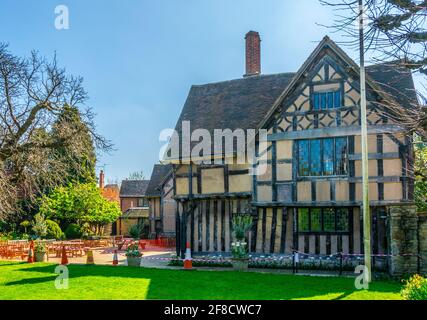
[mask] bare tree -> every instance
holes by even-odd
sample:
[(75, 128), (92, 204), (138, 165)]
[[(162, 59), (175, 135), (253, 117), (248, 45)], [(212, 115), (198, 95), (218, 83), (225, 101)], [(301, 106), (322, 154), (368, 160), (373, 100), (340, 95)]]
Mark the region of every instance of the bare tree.
[(17, 209), (17, 201), (21, 199), (32, 199), (46, 188), (54, 187), (64, 181), (67, 164), (59, 160), (58, 149), (65, 147), (76, 153), (80, 153), (82, 141), (78, 138), (83, 128), (63, 122), (58, 127), (58, 118), (69, 106), (79, 108), (82, 123), (89, 133), (94, 144), (101, 150), (111, 150), (112, 146), (110, 142), (96, 133), (92, 112), (90, 108), (81, 110), (88, 97), (82, 85), (83, 78), (67, 75), (65, 69), (59, 67), (55, 56), (50, 62), (41, 57), (34, 51), (29, 58), (19, 58), (8, 51), (8, 45), (0, 43), (0, 198), (0, 218)]
[(142, 170), (140, 171), (136, 171), (129, 174), (128, 180), (144, 180), (145, 178), (144, 172)]
[[(427, 51), (427, 31), (426, 26), (427, 4), (427, 0), (364, 0), (364, 7), (366, 26), (365, 36), (366, 48), (367, 51), (372, 50), (379, 54), (375, 59), (382, 61), (399, 60), (400, 63), (407, 68), (427, 74), (426, 64), (427, 65), (426, 53)], [(338, 32), (342, 32), (347, 39), (346, 44), (358, 48), (358, 40), (359, 34), (357, 26), (360, 14), (359, 7), (359, 0), (318, 0), (323, 4), (333, 7), (337, 13), (337, 17), (334, 23), (327, 27), (333, 29)]]
[[(372, 60), (377, 63), (388, 64), (403, 74), (407, 73), (408, 69), (427, 76), (427, 26), (426, 22), (427, 8), (427, 0), (363, 0), (365, 19), (366, 23), (364, 36), (366, 45), (366, 50), (372, 53)], [(427, 113), (425, 96), (419, 91), (411, 92), (397, 91), (387, 83), (377, 83), (385, 98), (379, 103), (382, 107), (383, 112), (408, 129), (408, 134), (416, 132), (427, 139)], [(359, 48), (359, 34), (358, 23), (361, 12), (359, 6), (361, 0), (318, 0), (324, 5), (330, 6), (337, 12), (335, 21), (330, 25), (326, 27), (343, 35), (346, 40), (342, 44), (355, 48)], [(405, 101), (406, 105), (402, 105), (401, 101)]]

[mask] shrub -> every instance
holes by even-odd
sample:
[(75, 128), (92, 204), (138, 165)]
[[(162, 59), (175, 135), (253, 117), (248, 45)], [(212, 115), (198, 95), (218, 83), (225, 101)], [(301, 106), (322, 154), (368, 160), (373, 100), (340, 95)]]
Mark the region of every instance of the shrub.
[(247, 259), (248, 257), (247, 243), (245, 242), (239, 241), (235, 241), (237, 242), (233, 242), (231, 246), (232, 247), (232, 251), (231, 251), (233, 259)]
[(129, 245), (126, 251), (126, 256), (129, 257), (142, 257), (143, 254), (139, 251), (139, 248), (138, 243), (134, 243), (130, 245)]
[(40, 238), (46, 236), (47, 232), (47, 227), (45, 219), (45, 215), (39, 213), (34, 216), (34, 220), (32, 230), (37, 237)]
[(47, 232), (46, 237), (49, 239), (62, 239), (64, 236), (64, 234), (61, 229), (59, 225), (54, 221), (50, 220), (46, 220), (47, 230)]
[(419, 275), (414, 275), (408, 280), (406, 282), (401, 292), (401, 294), (405, 300), (427, 300), (427, 279), (426, 279)]
[(143, 224), (135, 224), (137, 225), (133, 225), (129, 230), (129, 233), (132, 238), (138, 240), (140, 239), (143, 232), (143, 228), (144, 228)]
[(46, 253), (47, 251), (46, 245), (44, 243), (40, 242), (36, 242), (35, 244), (34, 251), (36, 253)]
[(246, 235), (249, 230), (250, 230), (252, 226), (253, 220), (251, 216), (246, 214), (237, 214), (233, 216), (232, 221), (232, 229), (236, 240), (241, 241), (245, 240)]
[(79, 225), (72, 223), (73, 224), (69, 224), (67, 228), (65, 230), (65, 235), (67, 239), (80, 239), (82, 235), (81, 229)]

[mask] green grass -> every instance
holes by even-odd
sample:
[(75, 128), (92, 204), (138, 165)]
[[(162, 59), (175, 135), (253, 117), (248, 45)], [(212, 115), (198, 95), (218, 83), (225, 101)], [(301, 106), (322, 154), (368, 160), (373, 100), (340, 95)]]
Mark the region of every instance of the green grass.
[(56, 290), (54, 283), (57, 276), (54, 272), (56, 265), (45, 263), (28, 264), (24, 263), (0, 262), (0, 299), (41, 299), (45, 300), (58, 299), (176, 299), (180, 300), (191, 299), (270, 299), (274, 300), (283, 299), (383, 299), (401, 299), (399, 292), (401, 285), (397, 282), (385, 282), (380, 281), (372, 283), (369, 290), (356, 290), (354, 286), (354, 279), (341, 277), (321, 277), (258, 273), (242, 273), (231, 271), (200, 271), (168, 270), (126, 267), (69, 265), (69, 288), (65, 290)]

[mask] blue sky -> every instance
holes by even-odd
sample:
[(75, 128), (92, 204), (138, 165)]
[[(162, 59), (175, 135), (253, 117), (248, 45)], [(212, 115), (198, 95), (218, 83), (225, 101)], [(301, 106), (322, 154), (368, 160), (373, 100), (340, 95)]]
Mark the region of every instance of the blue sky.
[[(331, 23), (334, 13), (330, 8), (321, 6), (317, 0), (286, 1), (282, 0), (81, 0), (42, 1), (25, 0), (0, 0), (0, 41), (9, 43), (11, 52), (26, 57), (34, 48), (48, 58), (56, 51), (60, 65), (65, 67), (69, 73), (83, 76), (90, 98), (87, 105), (92, 107), (97, 115), (96, 120), (99, 132), (113, 141), (117, 150), (111, 154), (99, 157), (99, 169), (105, 164), (107, 182), (126, 178), (130, 172), (142, 170), (149, 179), (153, 164), (157, 162), (160, 144), (158, 137), (161, 130), (174, 127), (191, 85), (240, 78), (244, 73), (244, 34), (250, 30), (257, 30), (262, 36), (262, 72), (266, 74), (293, 71), (298, 69), (324, 35), (329, 34), (333, 40), (339, 41), (341, 37), (317, 25)], [(67, 5), (70, 15), (70, 29), (58, 31), (54, 28), (55, 7), (61, 4)], [(357, 54), (346, 50), (355, 59)]]

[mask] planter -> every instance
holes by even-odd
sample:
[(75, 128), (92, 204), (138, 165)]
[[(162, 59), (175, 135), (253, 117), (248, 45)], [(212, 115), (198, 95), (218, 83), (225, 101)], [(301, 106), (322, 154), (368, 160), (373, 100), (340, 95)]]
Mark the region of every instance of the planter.
[(127, 257), (128, 266), (139, 267), (140, 267), (141, 263), (142, 257)]
[(35, 262), (45, 262), (46, 260), (46, 253), (44, 252), (35, 252), (34, 256), (35, 258)]
[(231, 261), (232, 265), (234, 270), (239, 271), (246, 271), (248, 268), (249, 262), (249, 258), (245, 258), (241, 259), (232, 258)]

